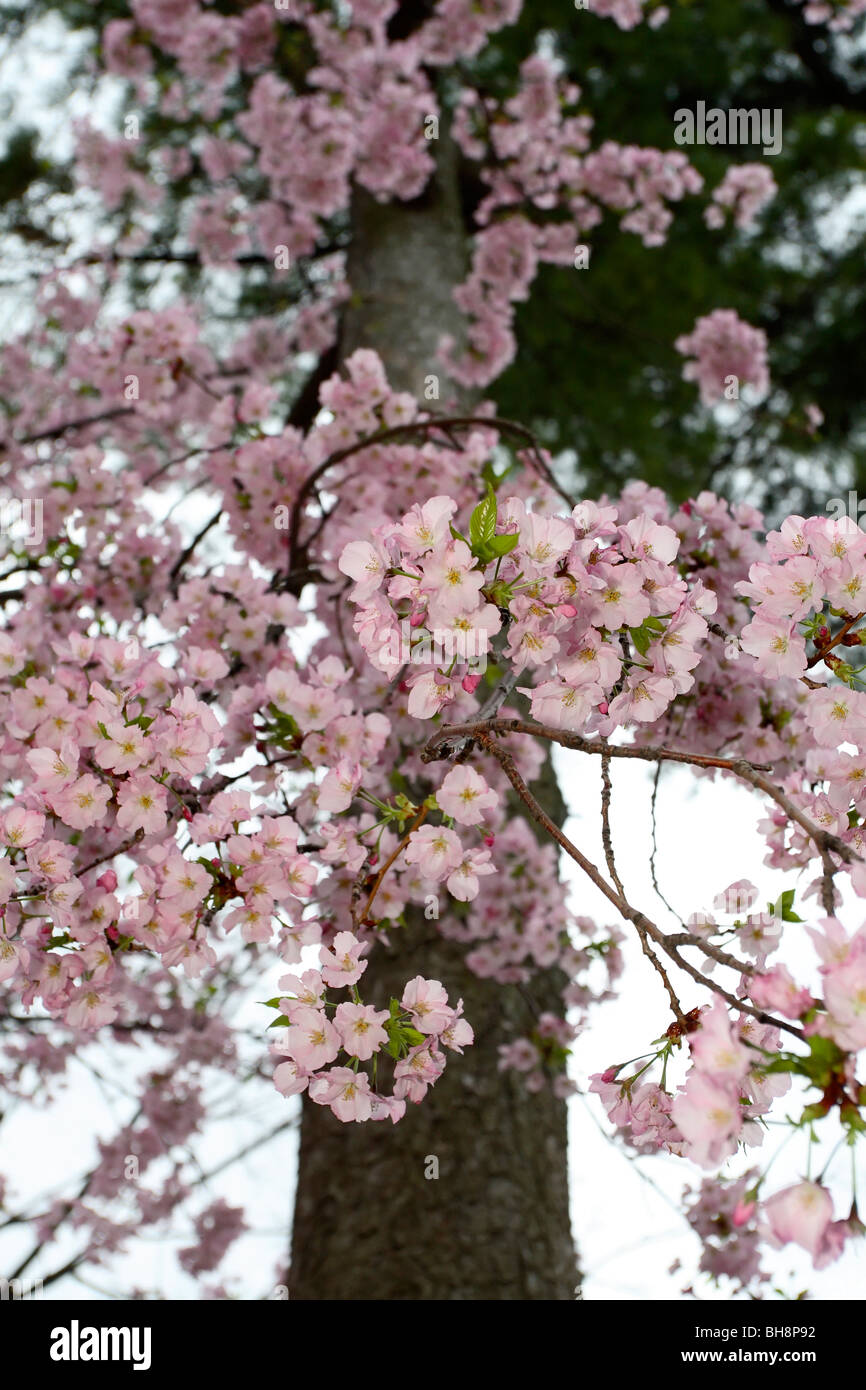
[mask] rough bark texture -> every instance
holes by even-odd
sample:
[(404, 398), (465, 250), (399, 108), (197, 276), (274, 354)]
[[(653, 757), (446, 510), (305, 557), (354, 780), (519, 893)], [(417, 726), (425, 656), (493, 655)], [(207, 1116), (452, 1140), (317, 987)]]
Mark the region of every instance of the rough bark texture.
[[(377, 947), (363, 980), (364, 998), (381, 1008), (416, 973), (443, 981), (452, 1000), (462, 997), (477, 1040), (462, 1058), (451, 1053), (442, 1079), (400, 1123), (341, 1124), (327, 1109), (304, 1101), (289, 1296), (303, 1300), (508, 1300), (573, 1299), (578, 1278), (568, 1210), (565, 1106), (548, 1091), (531, 1097), (517, 1075), (497, 1071), (497, 1044), (526, 1031), (531, 1016), (520, 990), (477, 979), (463, 965), (464, 946), (446, 940), (417, 912), (405, 932), (395, 933), (387, 950)], [(450, 290), (465, 277), (467, 254), (459, 210), (453, 150), (444, 139), (439, 143), (439, 172), (425, 196), (412, 205), (379, 205), (362, 193), (355, 200), (349, 273), (354, 295), (340, 337), (341, 358), (359, 346), (374, 347), (383, 358), (392, 384), (423, 397), (424, 379), (435, 372), (443, 380), (441, 406), (454, 390), (445, 381), (435, 355), (440, 334), (461, 331)], [(553, 977), (533, 979), (531, 996), (540, 1008), (559, 1008)], [(551, 814), (562, 816), (562, 802), (548, 764), (541, 794)]]
[(415, 394), (423, 403), (425, 379), (434, 374), (440, 379), (443, 400), (430, 402), (430, 409), (442, 409), (448, 395), (466, 402), (468, 395), (446, 378), (436, 356), (441, 335), (451, 332), (459, 341), (463, 324), (452, 298), (452, 289), (465, 278), (469, 262), (459, 203), (455, 146), (444, 137), (435, 143), (438, 169), (422, 195), (411, 203), (379, 203), (362, 189), (355, 192), (352, 211), (352, 236), (347, 267), (352, 296), (341, 326), (340, 355), (343, 359), (358, 347), (374, 347), (385, 361), (391, 386)]

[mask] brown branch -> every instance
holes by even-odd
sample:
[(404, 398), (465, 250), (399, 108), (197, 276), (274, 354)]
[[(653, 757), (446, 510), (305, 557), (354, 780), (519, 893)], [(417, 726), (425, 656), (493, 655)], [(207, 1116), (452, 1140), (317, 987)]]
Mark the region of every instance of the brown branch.
[(552, 741), (568, 748), (587, 753), (615, 758), (630, 758), (653, 762), (667, 761), (707, 768), (717, 768), (734, 772), (742, 765), (761, 771), (771, 771), (771, 764), (748, 764), (746, 760), (699, 754), (681, 750), (633, 745), (613, 745), (604, 740), (587, 739), (576, 733), (514, 718), (498, 718), (481, 724), (477, 721), (456, 725), (444, 726), (431, 737), (421, 755), (423, 761), (434, 761), (438, 757), (451, 756), (446, 752), (436, 755), (434, 750), (455, 737), (476, 737), (479, 731), (493, 733), (522, 733)]
[(371, 891), (364, 908), (360, 914), (353, 910), (353, 920), (356, 926), (360, 925), (368, 916), (373, 902), (389, 869), (406, 846), (412, 834), (421, 824), (426, 817), (428, 808), (424, 805), (418, 815), (396, 848), (382, 867), (373, 883)]
[(656, 766), (653, 778), (653, 786), (650, 806), (651, 814), (651, 826), (652, 844), (649, 863), (652, 885), (656, 894), (667, 909), (685, 925), (682, 918), (662, 892), (658, 881), (656, 864), (658, 852), (657, 835), (657, 817), (656, 808), (662, 765), (659, 761)]
[(460, 428), (482, 427), (517, 437), (525, 441), (527, 451), (531, 454), (533, 467), (570, 508), (575, 505), (574, 500), (557, 483), (545, 461), (532, 431), (518, 422), (495, 416), (432, 416), (381, 430), (331, 454), (313, 469), (301, 485), (292, 505), (288, 531), (289, 567), (293, 564), (298, 545), (303, 508), (319, 480), (330, 469), (354, 454), (381, 444), (393, 442), (415, 433)]
[[(116, 406), (95, 415), (77, 418), (18, 439), (11, 439), (4, 442), (0, 441), (0, 453), (8, 450), (10, 444), (21, 446), (57, 439), (68, 432), (86, 428), (90, 426), (126, 416), (139, 414), (134, 406)], [(207, 374), (208, 378), (220, 379), (225, 377), (243, 374), (234, 370), (219, 369)], [(204, 382), (197, 379), (191, 371), (187, 371), (187, 377), (201, 388), (213, 394), (210, 387), (204, 386)]]
[(139, 829), (129, 838), (116, 847), (106, 852), (83, 867), (75, 870), (76, 875), (80, 877), (94, 868), (107, 861), (126, 852), (134, 845), (144, 838), (144, 831)]
[(133, 407), (129, 406), (115, 407), (96, 415), (78, 418), (36, 433), (17, 439), (10, 440), (7, 444), (0, 443), (0, 452), (7, 450), (10, 443), (22, 446), (44, 441), (57, 439), (67, 432), (84, 428), (119, 417), (135, 413)]
[(810, 669), (823, 659), (834, 647), (843, 642), (845, 638), (851, 630), (866, 614), (862, 612), (852, 617), (849, 617), (828, 643), (818, 649), (807, 662), (807, 669)]
[(671, 944), (664, 932), (644, 914), (630, 904), (603, 876), (596, 867), (568, 838), (546, 813), (533, 796), (520, 774), (510, 754), (493, 740), (489, 733), (477, 731), (473, 736), (499, 763), (530, 815), (582, 869), (599, 890), (616, 908), (622, 917), (647, 934), (675, 963), (700, 984), (721, 996), (738, 1011), (748, 1013), (764, 1023), (782, 1029), (802, 1039), (802, 1031), (783, 1020), (775, 1018), (734, 996), (683, 959), (677, 946)]
[(613, 848), (610, 824), (610, 804), (612, 792), (612, 785), (610, 775), (610, 757), (608, 753), (602, 756), (601, 769), (602, 790), (601, 794), (602, 838), (606, 860), (610, 876), (621, 896), (624, 896), (624, 889), (616, 869)]
[(200, 542), (215, 525), (219, 522), (222, 515), (221, 506), (193, 538), (177, 558), (169, 573), (169, 588), (172, 594), (176, 599), (183, 568), (194, 552)]
[(174, 465), (184, 462), (198, 454), (206, 456), (234, 446), (234, 439), (229, 439), (215, 446), (201, 446), (189, 449), (184, 453), (168, 459), (150, 474), (142, 480), (142, 487), (148, 487)]
[(762, 791), (778, 804), (806, 833), (814, 842), (824, 863), (825, 872), (835, 873), (836, 869), (824, 855), (831, 851), (848, 864), (862, 858), (837, 836), (816, 826), (784, 791), (762, 774), (772, 769), (766, 764), (754, 764), (743, 758), (725, 758), (657, 747), (642, 747), (635, 745), (612, 745), (603, 740), (589, 740), (575, 733), (517, 719), (495, 719), (480, 725), (476, 722), (445, 726), (432, 736), (421, 753), (421, 760), (427, 762), (454, 756), (450, 743), (453, 739), (478, 738), (481, 733), (524, 733), (558, 743), (562, 746), (591, 754), (656, 762), (666, 761), (728, 771)]
[(679, 933), (667, 935), (666, 940), (674, 946), (691, 946), (696, 947), (707, 956), (726, 966), (743, 974), (750, 975), (754, 973), (755, 967), (732, 956), (721, 948), (708, 941), (702, 939), (690, 931), (686, 930)]
[(763, 775), (758, 765), (749, 764), (745, 759), (734, 760), (732, 772), (769, 796), (785, 811), (789, 818), (797, 823), (813, 841), (818, 849), (825, 867), (831, 875), (837, 871), (827, 856), (829, 850), (837, 853), (844, 862), (849, 863), (860, 860), (861, 856), (837, 836), (816, 826), (785, 792)]
[(677, 1022), (684, 1031), (688, 1031), (688, 1023), (677, 995), (664, 967), (650, 947), (647, 932), (641, 925), (635, 922), (635, 926), (643, 952), (661, 978), (669, 998), (672, 1010)]

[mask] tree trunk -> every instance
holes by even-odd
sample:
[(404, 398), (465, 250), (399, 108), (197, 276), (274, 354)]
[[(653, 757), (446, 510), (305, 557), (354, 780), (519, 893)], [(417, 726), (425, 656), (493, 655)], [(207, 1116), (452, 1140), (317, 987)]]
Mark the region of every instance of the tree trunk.
[[(342, 1124), (326, 1109), (304, 1100), (289, 1287), (293, 1300), (500, 1300), (573, 1299), (578, 1275), (569, 1219), (565, 1105), (548, 1090), (530, 1096), (517, 1073), (497, 1071), (497, 1044), (527, 1031), (528, 1007), (518, 989), (477, 978), (463, 964), (465, 947), (446, 939), (415, 909), (406, 930), (394, 933), (387, 947), (376, 946), (363, 980), (364, 997), (381, 1008), (416, 973), (442, 981), (452, 1001), (462, 997), (477, 1040), (462, 1057), (450, 1053), (443, 1077), (399, 1123)], [(441, 409), (450, 397), (465, 405), (467, 398), (446, 380), (435, 355), (440, 334), (450, 332), (459, 340), (461, 323), (450, 293), (466, 274), (467, 248), (459, 205), (455, 147), (444, 137), (437, 143), (438, 171), (424, 195), (412, 204), (379, 204), (362, 192), (354, 200), (349, 276), (353, 294), (342, 327), (340, 358), (361, 346), (375, 349), (384, 361), (391, 384), (424, 399), (424, 380), (435, 373), (442, 382)], [(534, 977), (531, 994), (541, 1008), (561, 1012), (554, 975)], [(562, 818), (562, 802), (548, 765), (545, 788), (537, 789), (551, 814)]]

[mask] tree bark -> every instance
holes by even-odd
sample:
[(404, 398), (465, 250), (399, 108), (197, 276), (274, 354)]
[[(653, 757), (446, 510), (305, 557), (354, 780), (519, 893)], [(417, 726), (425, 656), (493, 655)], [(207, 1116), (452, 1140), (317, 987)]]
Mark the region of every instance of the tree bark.
[[(517, 1073), (497, 1071), (497, 1044), (526, 1032), (531, 1022), (527, 1002), (518, 989), (477, 978), (464, 965), (465, 946), (446, 939), (415, 909), (406, 930), (393, 933), (387, 947), (376, 946), (363, 980), (364, 998), (382, 1008), (416, 973), (443, 981), (451, 1000), (462, 997), (477, 1040), (462, 1057), (450, 1053), (443, 1077), (399, 1123), (342, 1124), (326, 1109), (304, 1100), (289, 1287), (293, 1300), (572, 1300), (578, 1276), (569, 1218), (565, 1105), (548, 1090), (530, 1096)], [(441, 333), (450, 332), (460, 341), (461, 321), (450, 291), (465, 277), (468, 257), (459, 204), (455, 149), (445, 136), (437, 144), (437, 173), (422, 197), (411, 204), (379, 204), (361, 191), (355, 195), (349, 273), (352, 295), (341, 330), (340, 358), (362, 346), (375, 349), (384, 361), (391, 385), (424, 398), (424, 380), (435, 374), (442, 383), (442, 399), (467, 404), (465, 395), (447, 381), (435, 355)], [(562, 1011), (554, 974), (534, 977), (530, 991), (539, 1008)], [(563, 806), (549, 764), (540, 794), (550, 813), (562, 820)]]

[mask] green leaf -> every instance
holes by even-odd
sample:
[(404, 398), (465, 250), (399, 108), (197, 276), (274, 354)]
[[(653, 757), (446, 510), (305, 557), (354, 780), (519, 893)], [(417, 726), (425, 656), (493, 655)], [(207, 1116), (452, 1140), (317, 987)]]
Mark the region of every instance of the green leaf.
[(786, 1073), (800, 1073), (802, 1070), (802, 1064), (801, 1059), (791, 1056), (787, 1056), (781, 1055), (773, 1060), (770, 1064), (761, 1067), (761, 1071), (767, 1074)]
[(496, 491), (506, 475), (504, 472), (501, 476), (496, 474), (491, 460), (487, 460), (483, 466), (481, 473), (481, 477), (484, 482), (495, 491)]
[(268, 1028), (282, 1027), (286, 1027), (290, 1026), (290, 1020), (284, 1015), (280, 1015), (268, 1025)]
[(490, 558), (500, 558), (508, 554), (517, 546), (519, 540), (519, 536), (516, 532), (502, 535), (494, 535), (491, 540), (487, 543), (487, 549), (490, 553)]
[(826, 1112), (823, 1106), (819, 1103), (815, 1103), (809, 1105), (804, 1109), (800, 1118), (799, 1125), (810, 1124), (817, 1120), (823, 1118)]
[(803, 919), (792, 911), (795, 894), (795, 889), (788, 889), (783, 891), (776, 903), (772, 909), (774, 916), (778, 916), (782, 921), (800, 923)]
[(630, 635), (633, 643), (639, 654), (643, 656), (647, 653), (651, 640), (651, 635), (644, 626), (634, 629), (629, 629)]
[(844, 1055), (832, 1039), (816, 1034), (809, 1038), (810, 1051), (814, 1057), (818, 1057), (829, 1063), (838, 1064), (842, 1062)]
[(496, 496), (492, 486), (488, 483), (487, 495), (474, 509), (470, 519), (469, 534), (470, 545), (474, 554), (479, 554), (490, 542), (495, 534), (497, 515), (497, 505)]

